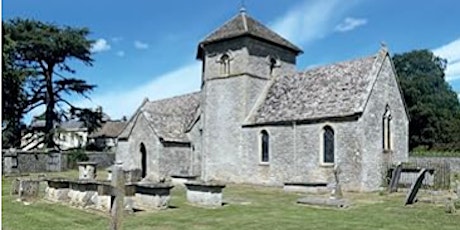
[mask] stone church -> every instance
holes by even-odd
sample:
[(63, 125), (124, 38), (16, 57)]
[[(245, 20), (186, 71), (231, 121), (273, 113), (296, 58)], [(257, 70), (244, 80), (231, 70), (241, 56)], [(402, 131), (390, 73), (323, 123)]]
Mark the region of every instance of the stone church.
[(170, 176), (196, 176), (205, 181), (213, 180), (222, 182), (273, 185), (282, 185), (287, 182), (310, 183), (328, 183), (334, 180), (333, 168), (337, 167), (340, 171), (339, 176), (343, 189), (350, 191), (373, 191), (381, 187), (384, 175), (383, 164), (408, 161), (408, 115), (388, 50), (384, 46), (375, 54), (365, 57), (314, 68), (299, 72), (296, 68), (296, 57), (302, 53), (301, 49), (254, 19), (242, 11), (215, 30), (198, 44), (197, 57), (202, 63), (201, 91), (156, 101), (145, 100), (130, 119), (128, 124), (118, 137), (119, 141), (116, 158), (122, 161), (126, 170), (140, 169), (145, 180), (155, 180)]

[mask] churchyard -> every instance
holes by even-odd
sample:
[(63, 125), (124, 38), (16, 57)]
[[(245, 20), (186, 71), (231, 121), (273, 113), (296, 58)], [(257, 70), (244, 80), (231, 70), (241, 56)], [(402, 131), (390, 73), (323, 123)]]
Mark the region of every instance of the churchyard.
[[(351, 206), (344, 208), (329, 208), (296, 204), (298, 199), (306, 196), (301, 193), (289, 193), (278, 187), (268, 187), (227, 184), (223, 192), (224, 205), (218, 208), (200, 207), (187, 202), (184, 188), (177, 186), (172, 189), (169, 207), (163, 210), (139, 211), (124, 215), (122, 222), (123, 229), (441, 229), (459, 229), (460, 213), (447, 214), (444, 199), (446, 192), (434, 192), (430, 190), (421, 190), (418, 195), (420, 201), (412, 205), (404, 206), (404, 202), (407, 190), (401, 190), (396, 193), (379, 192), (375, 193), (354, 193), (346, 192), (342, 195), (351, 202)], [(25, 201), (18, 201), (16, 196), (10, 194), (14, 177), (2, 177), (2, 229), (47, 229), (54, 226), (59, 229), (108, 229), (110, 222), (110, 213), (95, 210), (72, 207), (68, 204), (51, 202), (43, 199), (45, 193), (44, 186), (40, 186), (41, 190), (37, 199)], [(59, 177), (78, 178), (78, 171), (74, 170), (60, 173), (47, 173), (46, 177)], [(98, 170), (98, 177), (106, 178), (106, 172)], [(39, 174), (31, 174), (27, 177), (38, 178)], [(319, 196), (329, 197), (328, 193)]]

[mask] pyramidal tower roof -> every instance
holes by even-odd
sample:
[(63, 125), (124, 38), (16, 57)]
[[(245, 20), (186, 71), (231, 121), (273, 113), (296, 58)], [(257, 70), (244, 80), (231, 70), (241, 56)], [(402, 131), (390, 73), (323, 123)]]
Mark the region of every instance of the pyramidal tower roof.
[(269, 42), (274, 44), (280, 46), (287, 48), (297, 53), (302, 53), (303, 51), (299, 48), (287, 40), (264, 25), (253, 18), (249, 16), (244, 8), (242, 8), (239, 13), (220, 27), (215, 30), (199, 43), (198, 57), (200, 57), (201, 50), (203, 46), (212, 43), (226, 40), (244, 36), (249, 36)]

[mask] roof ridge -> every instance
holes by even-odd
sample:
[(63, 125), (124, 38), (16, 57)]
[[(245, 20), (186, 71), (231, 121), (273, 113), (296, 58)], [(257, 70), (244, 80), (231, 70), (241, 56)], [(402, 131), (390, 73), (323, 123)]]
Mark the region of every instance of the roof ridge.
[[(209, 33), (204, 36), (204, 40), (203, 38), (199, 43), (200, 44), (206, 41), (208, 37), (209, 37), (216, 32), (220, 30), (222, 26), (218, 26), (220, 27), (217, 27)], [(236, 15), (225, 21), (222, 25), (225, 25), (232, 21), (240, 16), (240, 13)]]
[(305, 69), (296, 73), (297, 74), (302, 74), (315, 70), (323, 68), (340, 64), (348, 63), (352, 63), (353, 62), (358, 61), (369, 58), (375, 58), (379, 55), (378, 54), (374, 54), (372, 55), (358, 57), (346, 60), (337, 61), (335, 62), (322, 65), (315, 66), (309, 69)]
[(157, 100), (147, 101), (150, 103), (154, 103), (166, 101), (180, 98), (182, 97), (191, 96), (195, 94), (199, 94), (202, 92), (200, 91), (194, 91), (196, 92), (185, 93), (187, 94), (176, 95), (171, 97), (163, 98)]
[(248, 23), (247, 25), (246, 15), (245, 11), (241, 11), (240, 15), (241, 15), (243, 23), (244, 29), (245, 29), (245, 33), (248, 33), (249, 32)]

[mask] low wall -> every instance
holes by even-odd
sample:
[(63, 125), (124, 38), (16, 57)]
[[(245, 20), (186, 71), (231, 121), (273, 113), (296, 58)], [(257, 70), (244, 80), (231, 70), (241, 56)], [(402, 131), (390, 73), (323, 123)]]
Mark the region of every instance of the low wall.
[(106, 168), (114, 164), (115, 160), (115, 153), (109, 152), (86, 152), (86, 154), (88, 157), (89, 158), (88, 161), (92, 162), (96, 162), (98, 168)]
[(412, 156), (408, 158), (410, 163), (414, 163), (418, 165), (423, 165), (438, 164), (449, 163), (450, 167), (450, 172), (453, 173), (460, 173), (460, 157), (416, 157)]
[[(69, 153), (65, 152), (55, 152), (33, 151), (20, 151), (2, 150), (2, 169), (5, 174), (14, 173), (25, 173), (48, 172), (58, 172), (67, 170), (69, 165)], [(98, 163), (97, 167), (107, 167), (113, 164), (115, 157), (115, 153), (99, 152), (87, 152), (88, 160)]]

